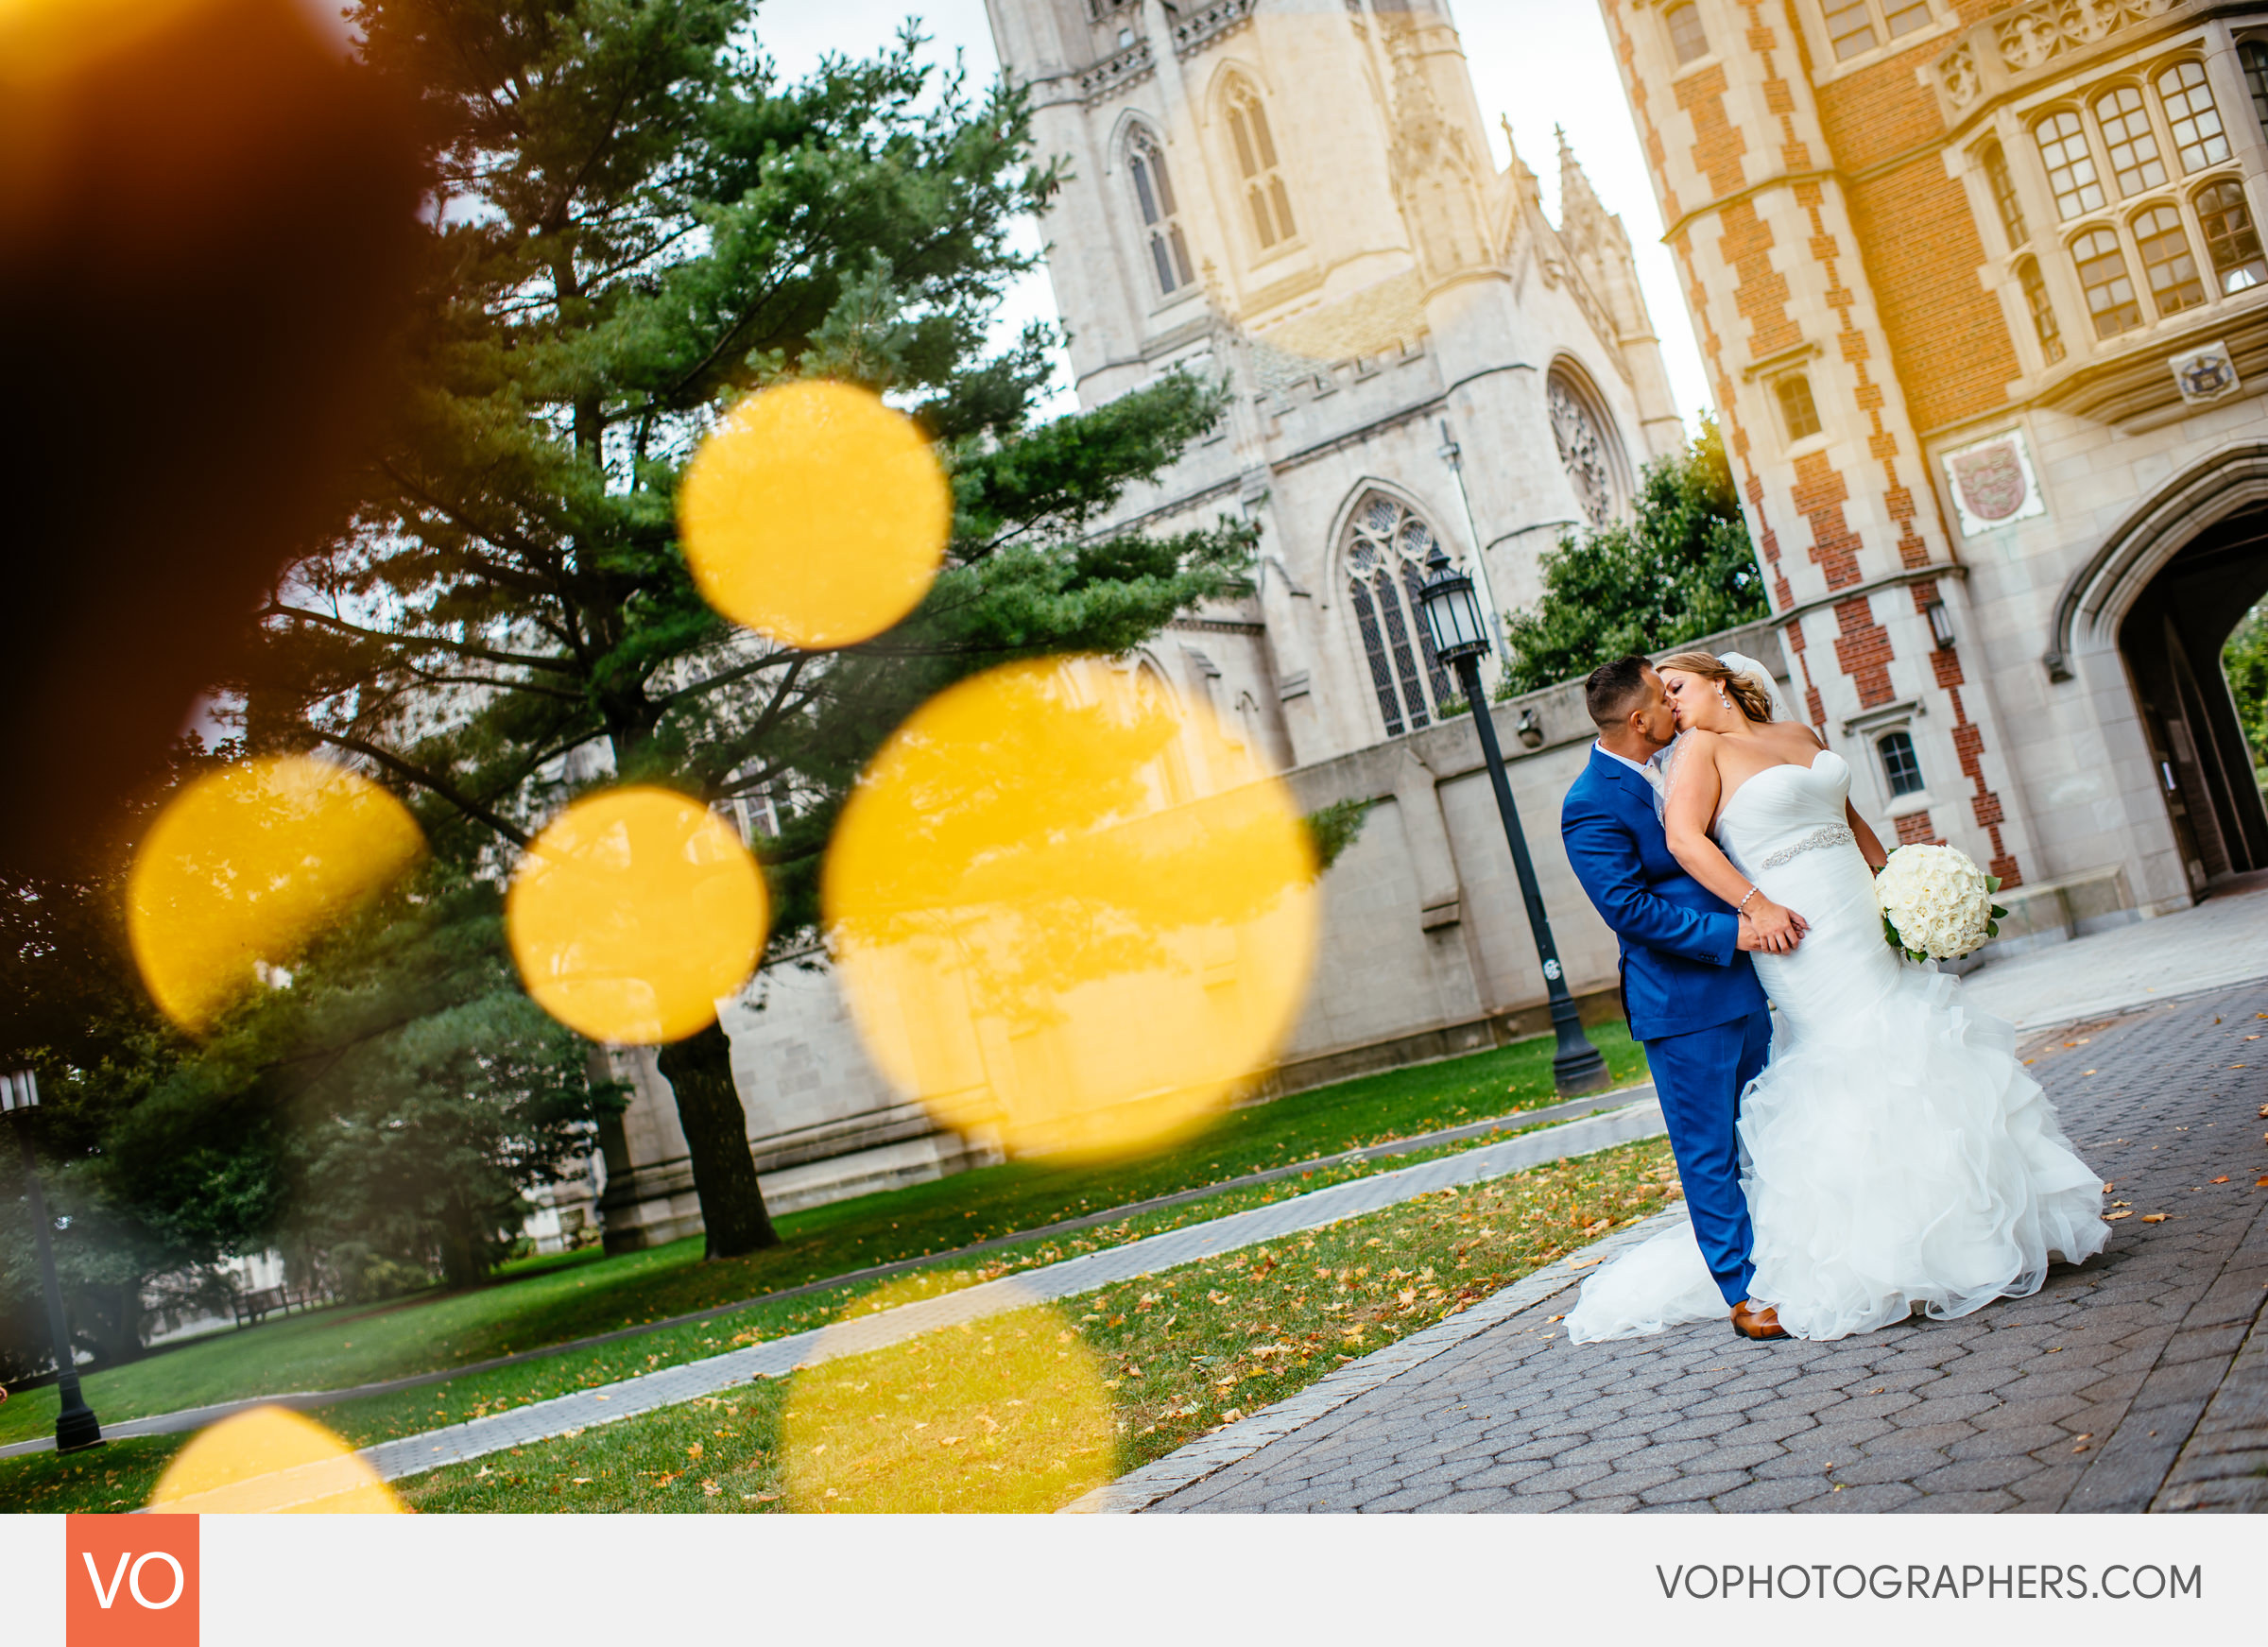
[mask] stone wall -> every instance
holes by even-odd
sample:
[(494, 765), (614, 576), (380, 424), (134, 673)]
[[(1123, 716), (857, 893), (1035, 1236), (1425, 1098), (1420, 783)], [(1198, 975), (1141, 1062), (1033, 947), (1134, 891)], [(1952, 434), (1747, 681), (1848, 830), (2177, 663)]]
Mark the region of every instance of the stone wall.
[[(1372, 803), (1361, 833), (1322, 880), (1324, 914), (1307, 1002), (1273, 1069), (1254, 1083), (1252, 1097), (1273, 1097), (1376, 1071), (1500, 1045), (1548, 1029), (1547, 995), (1471, 717), (1464, 716), (1285, 775), (1303, 813), (1352, 798)], [(892, 1091), (867, 1054), (833, 976), (816, 956), (772, 966), (723, 1014), (766, 1199), (777, 1212), (930, 1178), (1000, 1158), (988, 1142), (939, 1130), (923, 1110)], [(1575, 882), (1559, 843), (1558, 810), (1595, 737), (1576, 682), (1494, 705), (1500, 741), (1568, 980), (1589, 1022), (1619, 1019), (1616, 943)], [(621, 1053), (615, 1064), (635, 1093), (629, 1112), (610, 1136), (605, 1210), (610, 1250), (645, 1245), (697, 1232), (698, 1211), (672, 1099), (648, 1053)], [(1788, 684), (1777, 631), (1760, 624), (1701, 643), (1756, 655)]]

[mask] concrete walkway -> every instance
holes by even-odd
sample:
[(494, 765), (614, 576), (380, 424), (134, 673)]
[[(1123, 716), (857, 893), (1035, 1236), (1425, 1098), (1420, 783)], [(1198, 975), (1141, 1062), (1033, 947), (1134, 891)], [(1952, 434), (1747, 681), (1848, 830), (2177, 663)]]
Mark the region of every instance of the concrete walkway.
[[(1579, 1278), (1559, 1266), (1089, 1496), (1079, 1509), (1204, 1511), (2268, 1509), (2268, 901), (2254, 897), (2147, 924), (2210, 938), (2118, 951), (2136, 968), (2151, 953), (2167, 964), (2144, 987), (2185, 998), (2036, 1038), (2026, 1050), (2084, 1158), (2117, 1187), (2110, 1247), (2082, 1267), (2056, 1266), (2042, 1292), (1950, 1322), (1921, 1321), (1830, 1344), (1749, 1345), (1713, 1321), (1639, 1340), (1572, 1347), (1558, 1325)], [(2057, 991), (2023, 977), (2036, 1014), (2070, 1021), (2093, 1007), (2099, 939), (2046, 952), (2074, 968)], [(2243, 943), (2248, 919), (2255, 982), (2199, 995), (2191, 987)], [(1643, 1237), (1642, 1227), (1581, 1258)]]
[(2268, 885), (2212, 897), (2184, 912), (2130, 924), (1987, 965), (1964, 980), (1964, 992), (1972, 1003), (2025, 1030), (2083, 1020), (2268, 975)]

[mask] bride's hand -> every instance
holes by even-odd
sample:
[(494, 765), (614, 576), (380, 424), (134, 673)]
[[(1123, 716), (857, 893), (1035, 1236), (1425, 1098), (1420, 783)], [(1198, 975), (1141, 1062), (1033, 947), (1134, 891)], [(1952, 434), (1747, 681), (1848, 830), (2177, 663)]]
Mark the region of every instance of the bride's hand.
[(1793, 950), (1808, 931), (1808, 925), (1800, 916), (1759, 894), (1751, 900), (1742, 918), (1757, 933), (1757, 948), (1774, 953), (1782, 953)]

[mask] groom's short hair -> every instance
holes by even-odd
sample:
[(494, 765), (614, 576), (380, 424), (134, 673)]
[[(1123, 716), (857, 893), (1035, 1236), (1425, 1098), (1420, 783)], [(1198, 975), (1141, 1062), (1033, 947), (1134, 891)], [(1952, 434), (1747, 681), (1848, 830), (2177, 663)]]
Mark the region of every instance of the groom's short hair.
[(1588, 678), (1585, 690), (1587, 710), (1600, 729), (1606, 732), (1621, 728), (1646, 690), (1644, 677), (1651, 665), (1647, 658), (1631, 654), (1597, 667)]

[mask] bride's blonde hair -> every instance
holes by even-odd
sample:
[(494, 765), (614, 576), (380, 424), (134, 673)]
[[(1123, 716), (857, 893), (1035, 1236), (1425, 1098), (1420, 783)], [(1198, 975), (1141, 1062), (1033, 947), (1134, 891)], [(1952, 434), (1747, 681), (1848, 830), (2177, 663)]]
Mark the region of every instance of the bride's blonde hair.
[(1702, 678), (1719, 686), (1749, 721), (1761, 724), (1771, 722), (1774, 718), (1771, 699), (1765, 692), (1746, 677), (1736, 675), (1715, 656), (1705, 651), (1692, 650), (1674, 654), (1661, 660), (1656, 666), (1658, 671), (1678, 670)]

